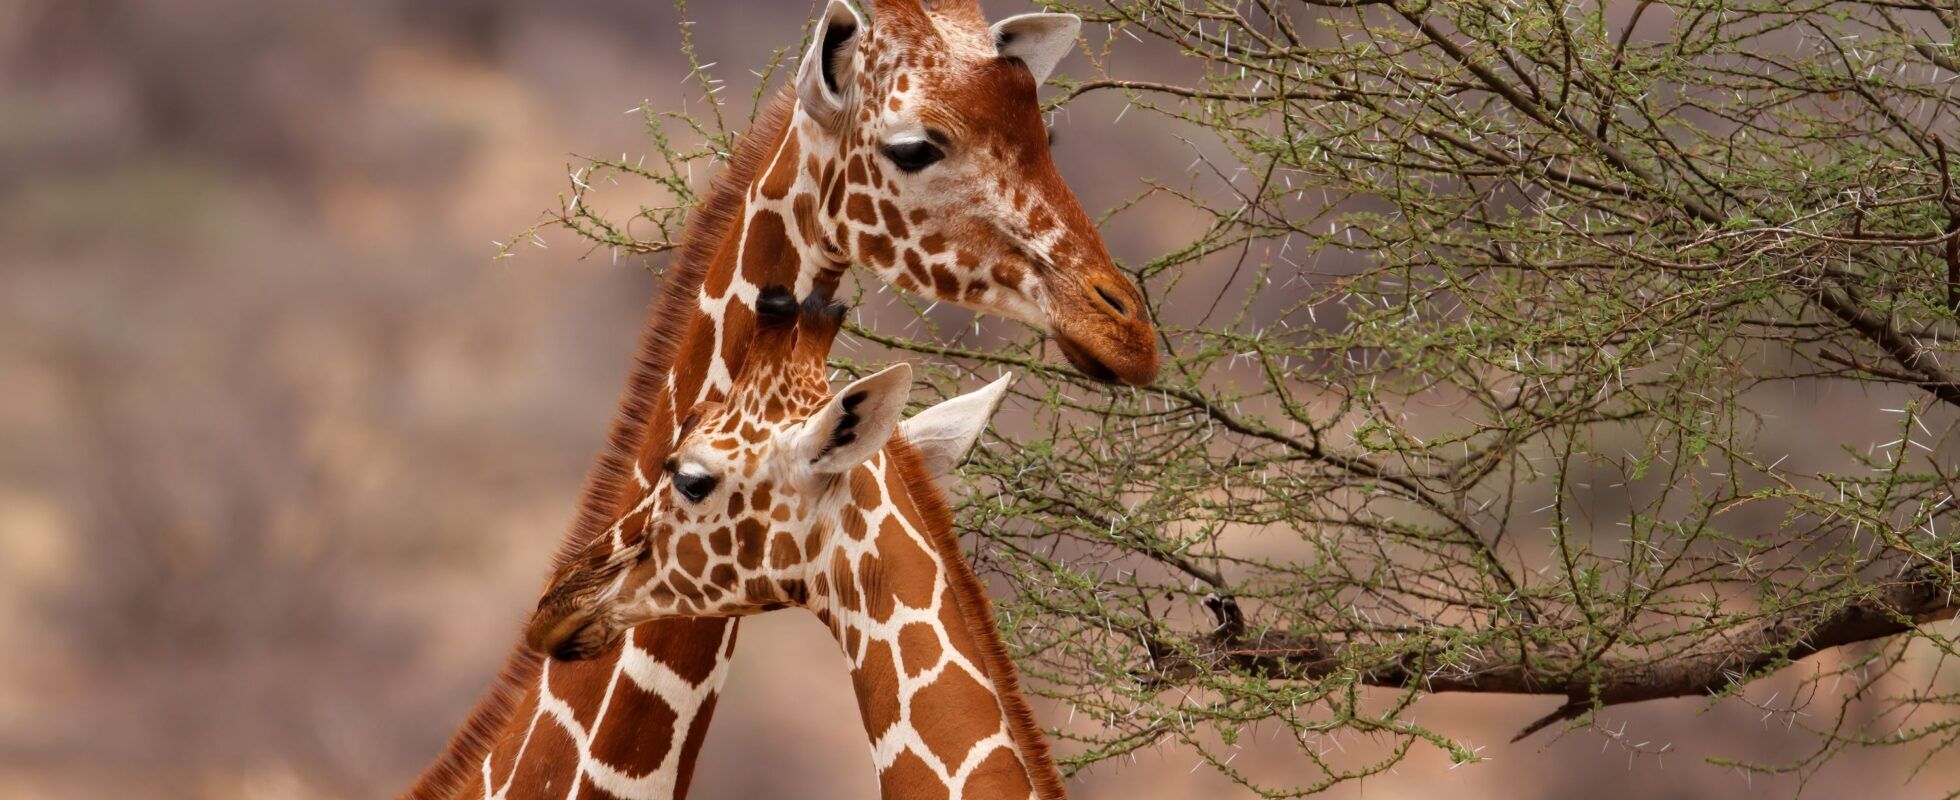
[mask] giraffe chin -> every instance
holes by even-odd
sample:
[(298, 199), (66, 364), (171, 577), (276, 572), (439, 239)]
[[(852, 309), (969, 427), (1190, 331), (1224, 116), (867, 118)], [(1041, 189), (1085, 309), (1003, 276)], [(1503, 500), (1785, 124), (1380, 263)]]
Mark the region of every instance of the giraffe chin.
[(555, 620), (543, 615), (534, 618), (526, 634), (531, 648), (562, 661), (574, 661), (590, 659), (604, 652), (617, 640), (618, 636), (606, 622), (589, 613), (570, 613)]
[(1084, 375), (1100, 382), (1140, 387), (1150, 385), (1155, 379), (1157, 370), (1156, 359), (1151, 357), (1146, 364), (1126, 365), (1120, 369), (1100, 358), (1089, 348), (1058, 332), (1052, 337), (1067, 361)]

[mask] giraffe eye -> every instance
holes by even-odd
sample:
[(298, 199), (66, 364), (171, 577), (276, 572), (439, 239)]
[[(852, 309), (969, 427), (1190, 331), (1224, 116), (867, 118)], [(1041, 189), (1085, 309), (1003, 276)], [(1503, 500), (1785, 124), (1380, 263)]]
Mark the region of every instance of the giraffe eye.
[(690, 502), (700, 502), (713, 492), (718, 484), (718, 478), (712, 475), (681, 470), (673, 472), (672, 481), (676, 491)]
[(883, 148), (883, 153), (902, 171), (909, 173), (916, 172), (942, 159), (945, 155), (939, 146), (930, 141), (921, 139), (888, 143)]

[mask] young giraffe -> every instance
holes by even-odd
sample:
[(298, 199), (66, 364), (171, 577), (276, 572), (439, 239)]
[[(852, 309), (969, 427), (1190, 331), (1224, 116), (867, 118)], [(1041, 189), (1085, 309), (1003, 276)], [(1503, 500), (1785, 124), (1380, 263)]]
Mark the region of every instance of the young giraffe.
[[(1047, 331), (1071, 363), (1090, 376), (1144, 386), (1156, 376), (1155, 334), (1138, 291), (1111, 262), (1096, 231), (1052, 163), (1036, 98), (1037, 86), (1072, 45), (1079, 21), (1066, 15), (1023, 15), (988, 27), (974, 0), (876, 0), (874, 25), (834, 0), (823, 14), (794, 84), (764, 110), (692, 221), (651, 318), (606, 455), (589, 478), (579, 518), (560, 549), (559, 563), (622, 522), (628, 529), (677, 436), (679, 414), (697, 402), (721, 397), (747, 359), (758, 286), (781, 283), (806, 291), (854, 263), (868, 265), (883, 280), (943, 300), (1028, 322)], [(409, 798), (683, 797), (734, 645), (734, 626), (723, 619), (657, 621), (627, 634), (622, 644), (588, 661), (549, 664), (521, 645), (449, 747), (408, 792)]]
[(693, 411), (646, 504), (645, 521), (565, 564), (541, 599), (529, 633), (534, 648), (573, 659), (600, 650), (629, 627), (659, 618), (745, 615), (791, 606), (810, 608), (826, 624), (848, 658), (883, 797), (988, 800), (1062, 797), (1063, 790), (996, 629), (981, 583), (963, 559), (933, 469), (950, 469), (978, 437), (1005, 391), (1006, 378), (898, 424), (911, 384), (910, 368), (902, 363), (852, 383), (832, 398), (824, 376), (825, 358), (843, 309), (806, 303), (802, 315), (787, 290), (764, 290), (756, 352), (723, 403), (704, 403)]

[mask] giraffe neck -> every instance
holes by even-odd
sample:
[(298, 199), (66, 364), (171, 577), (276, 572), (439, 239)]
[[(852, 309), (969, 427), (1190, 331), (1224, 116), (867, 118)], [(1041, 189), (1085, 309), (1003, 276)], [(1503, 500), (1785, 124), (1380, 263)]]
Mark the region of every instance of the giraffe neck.
[[(697, 400), (724, 395), (754, 333), (754, 302), (759, 286), (784, 283), (804, 293), (834, 267), (814, 243), (820, 160), (801, 153), (797, 129), (809, 123), (786, 92), (765, 109), (684, 236), (682, 253), (666, 277), (612, 437), (613, 454), (604, 458), (589, 480), (581, 520), (560, 548), (559, 563), (589, 541), (644, 522), (644, 499), (685, 411)], [(735, 624), (730, 619), (663, 620), (638, 627), (620, 646), (593, 660), (546, 663), (520, 643), (489, 696), (481, 701), (443, 759), (430, 768), (406, 796), (413, 799), (454, 798), (609, 797), (657, 800), (684, 797), (734, 648)]]
[(884, 798), (958, 798), (988, 800), (1065, 797), (1061, 784), (997, 630), (982, 586), (961, 553), (943, 497), (909, 445), (899, 442), (850, 477), (853, 501), (840, 521), (816, 608), (851, 662), (853, 683)]

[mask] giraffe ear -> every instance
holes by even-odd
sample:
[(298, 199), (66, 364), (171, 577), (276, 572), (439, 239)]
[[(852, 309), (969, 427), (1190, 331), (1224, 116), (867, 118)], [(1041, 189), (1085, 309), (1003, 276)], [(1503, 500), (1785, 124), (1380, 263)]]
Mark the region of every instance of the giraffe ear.
[(1004, 58), (1018, 58), (1029, 68), (1038, 84), (1044, 83), (1059, 63), (1075, 45), (1082, 20), (1073, 14), (1043, 13), (1031, 13), (1007, 18), (994, 25), (992, 31), (999, 55)]
[(1004, 399), (1014, 377), (1009, 374), (978, 390), (944, 401), (925, 410), (901, 423), (900, 430), (907, 440), (919, 450), (927, 470), (933, 477), (940, 477), (950, 473), (973, 447)]
[(903, 362), (849, 384), (816, 414), (806, 420), (797, 436), (796, 451), (815, 471), (822, 473), (842, 473), (854, 468), (882, 449), (898, 426), (911, 386), (911, 368)]
[(828, 129), (834, 130), (844, 118), (844, 97), (852, 86), (853, 55), (859, 32), (864, 29), (862, 18), (844, 0), (830, 0), (813, 34), (811, 47), (802, 60), (796, 81), (797, 93), (804, 111)]

